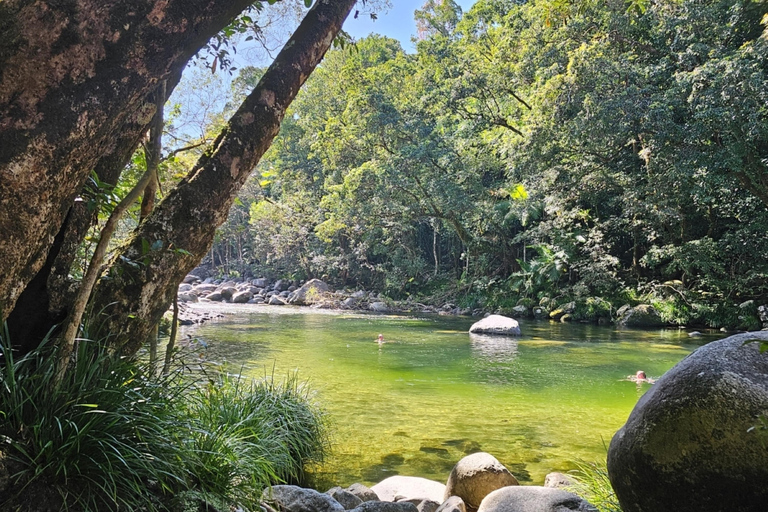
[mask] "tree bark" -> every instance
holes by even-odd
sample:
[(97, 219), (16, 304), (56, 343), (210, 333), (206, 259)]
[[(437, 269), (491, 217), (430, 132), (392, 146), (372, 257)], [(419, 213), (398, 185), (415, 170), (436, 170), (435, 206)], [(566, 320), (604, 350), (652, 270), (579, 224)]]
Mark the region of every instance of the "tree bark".
[[(135, 353), (171, 302), (183, 277), (196, 266), (212, 245), (216, 227), (225, 221), (235, 197), (250, 173), (277, 134), (286, 110), (304, 82), (325, 54), (356, 0), (318, 0), (254, 89), (230, 120), (222, 132), (184, 180), (165, 197), (111, 262), (109, 271), (99, 282), (93, 296), (94, 310), (106, 312), (100, 324), (103, 336), (109, 334), (112, 345), (127, 355)], [(156, 249), (147, 253), (143, 250), (148, 244)]]
[(151, 118), (152, 109), (145, 110), (145, 99), (161, 80), (179, 73), (191, 56), (251, 2), (247, 0), (111, 0), (104, 1), (85, 0), (10, 0), (0, 4), (0, 103), (0, 260), (4, 265), (0, 277), (0, 320), (5, 320), (13, 309), (20, 295), (47, 260), (49, 250), (88, 175), (105, 155), (112, 154), (123, 130), (134, 118)]

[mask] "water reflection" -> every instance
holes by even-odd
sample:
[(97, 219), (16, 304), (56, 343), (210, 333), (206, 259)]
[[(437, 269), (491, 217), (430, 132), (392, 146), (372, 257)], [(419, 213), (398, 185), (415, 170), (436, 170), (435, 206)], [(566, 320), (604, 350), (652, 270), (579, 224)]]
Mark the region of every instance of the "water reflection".
[(512, 362), (518, 355), (518, 340), (514, 337), (494, 335), (469, 333), (473, 358), (481, 358), (493, 363), (506, 362)]

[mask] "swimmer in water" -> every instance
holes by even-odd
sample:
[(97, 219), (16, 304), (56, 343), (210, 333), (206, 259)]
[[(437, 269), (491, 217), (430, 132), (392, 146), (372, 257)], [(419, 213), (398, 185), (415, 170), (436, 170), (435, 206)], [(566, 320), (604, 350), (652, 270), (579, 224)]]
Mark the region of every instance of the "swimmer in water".
[(380, 345), (386, 342), (384, 340), (383, 334), (379, 334), (377, 340), (377, 341)]
[(626, 379), (640, 384), (644, 382), (651, 384), (655, 383), (655, 379), (649, 378), (644, 371), (638, 370), (635, 375), (628, 376)]

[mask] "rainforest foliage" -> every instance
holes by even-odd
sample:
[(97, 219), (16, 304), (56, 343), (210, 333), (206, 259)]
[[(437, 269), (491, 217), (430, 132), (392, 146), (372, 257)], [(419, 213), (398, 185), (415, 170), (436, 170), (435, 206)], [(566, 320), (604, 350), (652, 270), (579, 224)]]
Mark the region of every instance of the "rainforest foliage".
[[(466, 14), (451, 0), (427, 2), (415, 15), (420, 28), (416, 54), (405, 53), (397, 41), (374, 34), (351, 47), (331, 51), (290, 108), (274, 146), (258, 166), (248, 195), (242, 196), (213, 248), (214, 263), (228, 262), (227, 271), (269, 273), (300, 278), (323, 277), (339, 285), (369, 287), (399, 298), (453, 288), (466, 306), (513, 306), (520, 301), (548, 306), (565, 299), (608, 298), (614, 305), (643, 299), (667, 302), (667, 321), (729, 323), (716, 318), (723, 307), (766, 298), (768, 288), (768, 40), (765, 33), (766, 1), (639, 1), (479, 0)], [(259, 70), (243, 69), (238, 84)]]

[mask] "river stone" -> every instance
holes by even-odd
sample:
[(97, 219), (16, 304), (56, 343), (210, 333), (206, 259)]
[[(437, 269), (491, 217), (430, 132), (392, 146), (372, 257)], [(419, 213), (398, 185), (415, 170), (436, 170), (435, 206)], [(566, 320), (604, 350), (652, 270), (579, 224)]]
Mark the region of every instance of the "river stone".
[(277, 295), (272, 295), (269, 299), (268, 304), (271, 305), (285, 305), (285, 302)]
[(286, 291), (290, 285), (290, 281), (281, 279), (277, 281), (276, 281), (273, 287), (274, 290), (279, 292)]
[(535, 486), (512, 486), (499, 489), (489, 494), (482, 502), (477, 512), (567, 512), (571, 511), (582, 512), (599, 512), (596, 508), (575, 494), (559, 489)]
[(183, 279), (182, 283), (186, 284), (190, 284), (190, 285), (200, 281), (200, 278), (195, 275), (189, 274)]
[(367, 294), (366, 292), (362, 290), (358, 290), (358, 291), (353, 292), (350, 296), (355, 299), (360, 299), (364, 298)]
[(447, 482), (443, 499), (447, 499), (452, 496), (457, 496), (461, 498), (469, 509), (477, 509), (484, 497), (491, 492), (506, 486), (517, 486), (519, 481), (493, 456), (485, 452), (477, 452), (464, 457), (455, 465), (450, 474)]
[(180, 284), (178, 288), (178, 292), (186, 292), (192, 289), (193, 288), (191, 284), (183, 283), (184, 284)]
[(520, 335), (521, 333), (518, 322), (511, 318), (500, 315), (489, 315), (489, 316), (473, 324), (468, 332), (472, 333), (505, 335)]
[(218, 286), (213, 284), (201, 284), (203, 285), (198, 285), (194, 287), (194, 291), (198, 294), (198, 296), (202, 295), (206, 295), (215, 292), (218, 288)]
[(618, 323), (620, 326), (629, 327), (638, 327), (642, 328), (661, 327), (665, 325), (661, 318), (661, 317), (657, 309), (651, 305), (639, 305), (625, 311), (623, 315), (619, 318)]
[(768, 332), (761, 331), (735, 335), (700, 347), (661, 377), (637, 403), (626, 423), (613, 437), (608, 452), (608, 474), (624, 512), (753, 512), (765, 510), (768, 501), (768, 452), (756, 419), (768, 411), (768, 354), (760, 353), (758, 343), (744, 343), (756, 339), (768, 341)]
[(252, 280), (252, 284), (255, 286), (262, 288), (266, 288), (268, 286), (268, 282), (267, 279), (263, 278), (257, 278)]
[(208, 294), (205, 298), (211, 301), (221, 301), (223, 298), (222, 293), (219, 291), (213, 291), (215, 292)]
[(313, 279), (308, 281), (300, 288), (294, 291), (289, 302), (296, 305), (307, 305), (315, 303), (319, 299), (321, 295), (330, 291), (330, 287), (324, 282), (318, 279)]
[(233, 295), (231, 299), (231, 303), (242, 304), (247, 303), (253, 298), (253, 294), (249, 291), (243, 291)]
[(277, 509), (289, 512), (342, 512), (345, 510), (343, 506), (329, 495), (312, 489), (307, 489), (291, 485), (276, 485), (264, 490), (262, 497), (262, 501), (275, 504)]
[(417, 477), (396, 475), (385, 479), (371, 488), (382, 501), (394, 501), (397, 496), (401, 499), (416, 498), (422, 498), (434, 500), (442, 503), (445, 491), (445, 485), (439, 482), (433, 481), (425, 478)]
[(341, 304), (343, 307), (352, 308), (358, 303), (358, 299), (354, 297), (349, 297), (344, 300)]
[(443, 502), (436, 512), (466, 512), (466, 506), (464, 502), (460, 497), (456, 496), (451, 496)]
[(375, 301), (377, 302), (373, 302), (369, 305), (369, 309), (375, 312), (386, 313), (390, 310), (389, 309), (386, 303), (381, 301)]
[(227, 286), (221, 288), (220, 292), (223, 298), (224, 299), (229, 300), (239, 291), (233, 286)]
[(545, 475), (545, 480), (544, 487), (553, 488), (567, 488), (572, 486), (576, 483), (573, 478), (565, 474), (558, 472), (553, 472)]
[(353, 509), (353, 512), (419, 512), (416, 506), (409, 502), (372, 501), (368, 501)]
[(196, 294), (192, 293), (179, 293), (177, 296), (178, 300), (184, 302), (198, 302), (198, 298)]
[(380, 499), (378, 495), (374, 491), (368, 487), (359, 483), (355, 483), (344, 489), (353, 494), (359, 498), (364, 502), (369, 501), (379, 501)]
[(335, 487), (325, 492), (328, 494), (342, 505), (345, 510), (352, 510), (364, 502), (359, 497), (348, 491), (340, 487)]

